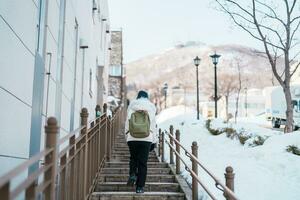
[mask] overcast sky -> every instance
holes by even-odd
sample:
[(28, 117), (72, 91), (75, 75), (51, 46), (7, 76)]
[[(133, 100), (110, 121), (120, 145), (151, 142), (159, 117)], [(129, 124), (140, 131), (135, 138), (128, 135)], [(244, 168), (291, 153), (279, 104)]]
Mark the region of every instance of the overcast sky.
[(112, 29), (122, 27), (124, 34), (124, 59), (126, 63), (154, 53), (158, 53), (166, 49), (174, 46), (177, 42), (196, 41), (200, 41), (211, 45), (226, 44), (240, 44), (261, 49), (260, 45), (248, 35), (233, 25), (228, 16), (214, 9), (215, 5), (212, 4), (213, 0), (109, 0), (110, 20)]

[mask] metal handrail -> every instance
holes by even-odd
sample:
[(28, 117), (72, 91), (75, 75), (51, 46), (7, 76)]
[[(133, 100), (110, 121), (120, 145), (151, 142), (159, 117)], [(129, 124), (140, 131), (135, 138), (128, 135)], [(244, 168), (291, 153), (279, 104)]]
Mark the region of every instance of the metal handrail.
[(16, 166), (15, 168), (11, 170), (7, 173), (0, 177), (0, 188), (6, 184), (9, 180), (16, 176), (20, 173), (25, 169), (26, 169), (33, 164), (40, 161), (41, 158), (44, 157), (53, 151), (53, 148), (49, 148), (51, 149), (47, 149), (43, 150), (34, 156), (30, 159), (25, 161), (20, 165)]
[[(215, 186), (219, 189), (221, 189), (217, 187), (219, 186), (224, 189), (222, 190), (231, 197), (236, 200), (238, 200), (241, 198), (238, 198), (234, 192), (220, 181), (216, 176), (201, 163), (198, 158), (197, 158), (186, 149), (176, 138), (165, 130), (164, 133), (165, 133), (179, 146), (185, 151), (185, 155), (191, 159), (191, 161), (193, 160), (210, 176), (215, 182)], [(210, 197), (214, 199), (213, 195), (211, 195), (211, 194), (200, 180), (198, 176), (188, 167), (187, 166), (182, 157), (176, 150), (167, 140), (165, 137), (165, 141), (172, 150), (180, 159), (184, 164), (188, 172), (192, 173), (191, 174), (198, 182), (209, 195)]]
[[(81, 122), (81, 126), (63, 137), (59, 139), (58, 133), (59, 127), (55, 118), (49, 118), (45, 127), (46, 136), (45, 141), (47, 148), (41, 151), (31, 158), (25, 161), (7, 173), (0, 177), (0, 199), (6, 200), (15, 198), (24, 191), (26, 199), (35, 199), (39, 193), (44, 194), (46, 199), (57, 197), (64, 199), (68, 193), (68, 198), (75, 197), (81, 199), (88, 199), (91, 192), (97, 183), (96, 179), (100, 173), (104, 163), (111, 155), (111, 150), (115, 136), (114, 131), (120, 131), (121, 126), (120, 124), (123, 119), (124, 111), (119, 107), (114, 114), (112, 118), (108, 118), (104, 112), (101, 116), (89, 121), (87, 120), (88, 114), (87, 109), (82, 109)], [(21, 172), (25, 172), (31, 166), (41, 160), (42, 158), (45, 162), (14, 188), (10, 188), (11, 184), (11, 180), (18, 176)], [(44, 174), (44, 180), (40, 183), (41, 174)], [(69, 141), (69, 143), (61, 149), (59, 147)], [(78, 186), (74, 187), (74, 183), (83, 183)], [(105, 146), (105, 143), (110, 144)]]
[(199, 178), (193, 171), (186, 163), (182, 157), (170, 143), (167, 140), (165, 141), (168, 145), (179, 158), (185, 166), (185, 169), (189, 172), (190, 172), (193, 177), (197, 179), (198, 182), (208, 194), (213, 200), (217, 200), (217, 199), (209, 190), (202, 182)]
[(85, 128), (87, 127), (85, 126), (80, 126), (80, 127), (74, 130), (65, 136), (60, 139), (59, 138), (58, 145), (64, 144), (63, 143), (65, 142), (71, 138), (71, 137), (75, 135), (79, 132)]
[[(82, 130), (88, 126), (85, 125), (83, 126), (81, 126), (76, 129), (72, 131), (68, 134), (59, 140), (58, 145), (60, 145), (67, 141), (70, 138), (74, 135), (75, 135)], [(95, 122), (98, 120), (100, 120), (100, 124), (103, 120), (104, 121), (105, 118), (101, 118), (107, 113), (102, 113), (102, 115), (96, 118), (89, 121), (88, 124), (92, 124), (90, 123)]]

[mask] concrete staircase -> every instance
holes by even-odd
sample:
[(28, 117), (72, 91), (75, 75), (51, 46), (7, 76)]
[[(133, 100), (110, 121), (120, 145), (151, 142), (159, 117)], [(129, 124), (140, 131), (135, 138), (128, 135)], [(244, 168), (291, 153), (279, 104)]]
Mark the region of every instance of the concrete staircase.
[(177, 181), (176, 177), (172, 172), (167, 163), (161, 163), (158, 159), (154, 152), (150, 152), (148, 163), (148, 172), (145, 190), (145, 194), (135, 194), (135, 187), (130, 187), (126, 185), (128, 177), (129, 165), (129, 150), (123, 135), (116, 135), (116, 141), (115, 146), (112, 153), (112, 157), (109, 162), (105, 163), (105, 167), (103, 169), (96, 185), (95, 190), (92, 194), (91, 199), (94, 200), (185, 200), (185, 195)]

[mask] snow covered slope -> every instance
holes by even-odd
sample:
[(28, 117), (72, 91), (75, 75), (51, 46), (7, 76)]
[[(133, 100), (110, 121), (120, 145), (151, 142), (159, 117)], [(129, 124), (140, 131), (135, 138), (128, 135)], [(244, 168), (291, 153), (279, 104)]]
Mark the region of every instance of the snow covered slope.
[[(183, 85), (187, 88), (194, 88), (196, 78), (193, 60), (197, 55), (202, 59), (199, 68), (200, 89), (206, 77), (212, 77), (214, 72), (211, 59), (209, 56), (215, 51), (222, 56), (218, 65), (218, 70), (220, 71), (224, 70), (230, 73), (237, 73), (237, 69), (236, 62), (239, 61), (242, 69), (243, 78), (247, 80), (247, 84), (248, 88), (261, 88), (272, 84), (272, 78), (270, 65), (267, 59), (265, 58), (254, 49), (248, 47), (237, 45), (232, 45), (212, 46), (194, 42), (188, 45), (183, 45), (172, 48), (160, 53), (142, 58), (141, 59), (127, 64), (126, 68), (127, 84), (132, 87), (136, 86), (139, 88), (155, 89), (162, 86), (164, 82), (168, 82), (170, 87), (175, 86), (179, 84)], [(277, 67), (281, 66), (280, 59)]]
[[(280, 134), (276, 131), (272, 136), (272, 132), (268, 129), (260, 127), (255, 123), (249, 123), (245, 126), (245, 122), (238, 124), (239, 127), (244, 126), (245, 129), (261, 132), (267, 131), (270, 136), (263, 145), (254, 147), (243, 146), (236, 140), (229, 139), (223, 134), (216, 136), (212, 136), (205, 127), (205, 119), (196, 120), (196, 112), (190, 109), (180, 106), (164, 110), (157, 118), (158, 123), (160, 128), (167, 129), (172, 124), (175, 128), (181, 130), (181, 141), (186, 148), (190, 149), (193, 141), (197, 141), (199, 148), (199, 159), (218, 177), (224, 181), (224, 175), (225, 167), (229, 165), (234, 168), (235, 176), (235, 190), (237, 195), (243, 200), (295, 200), (300, 199), (300, 157), (286, 151), (287, 145), (296, 145), (300, 148), (300, 132), (296, 132), (288, 134)], [(200, 170), (200, 178), (206, 182), (208, 187), (217, 194), (218, 199), (223, 199), (222, 192), (216, 189), (213, 182)], [(182, 173), (190, 180), (186, 171)], [(166, 149), (166, 157), (168, 158), (169, 149)], [(203, 193), (203, 199), (208, 197)], [(185, 160), (190, 163), (189, 159)]]

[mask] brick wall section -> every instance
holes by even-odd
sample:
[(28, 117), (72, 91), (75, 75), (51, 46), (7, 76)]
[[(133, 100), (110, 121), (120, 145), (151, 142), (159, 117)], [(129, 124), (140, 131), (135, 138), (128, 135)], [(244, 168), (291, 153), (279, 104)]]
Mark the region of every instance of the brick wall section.
[(117, 64), (121, 64), (122, 62), (122, 32), (120, 31), (112, 31), (111, 34), (111, 46), (110, 63), (112, 65)]
[(107, 95), (112, 96), (113, 96), (117, 98), (121, 98), (121, 78), (117, 77), (109, 77), (109, 94)]
[[(121, 65), (123, 68), (122, 63), (122, 31), (112, 31), (111, 34), (111, 44), (110, 61), (110, 65)], [(109, 96), (113, 96), (117, 98), (121, 98), (121, 94), (122, 80), (121, 82), (122, 77), (109, 76), (109, 90), (108, 94)]]

